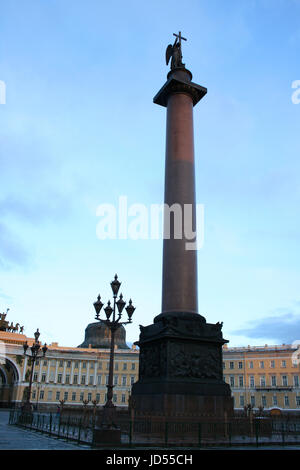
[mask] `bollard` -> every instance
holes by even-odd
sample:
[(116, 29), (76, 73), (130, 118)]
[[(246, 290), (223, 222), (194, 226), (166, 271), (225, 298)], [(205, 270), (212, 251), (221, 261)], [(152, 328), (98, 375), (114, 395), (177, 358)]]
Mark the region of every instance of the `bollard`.
[(201, 446), (202, 432), (201, 423), (198, 423), (198, 445), (200, 449)]
[(132, 443), (132, 422), (130, 419), (129, 426), (129, 444), (131, 447)]
[(82, 423), (82, 419), (80, 418), (79, 424), (78, 435), (78, 445), (80, 444), (81, 430)]
[(282, 423), (282, 444), (284, 447), (285, 443), (284, 428), (284, 423)]
[(228, 432), (229, 442), (229, 446), (231, 446), (232, 432), (232, 424), (230, 421), (228, 424)]
[(259, 422), (257, 419), (255, 422), (255, 426), (256, 442), (256, 446), (260, 445), (259, 444)]
[(165, 445), (168, 445), (168, 422), (165, 422)]

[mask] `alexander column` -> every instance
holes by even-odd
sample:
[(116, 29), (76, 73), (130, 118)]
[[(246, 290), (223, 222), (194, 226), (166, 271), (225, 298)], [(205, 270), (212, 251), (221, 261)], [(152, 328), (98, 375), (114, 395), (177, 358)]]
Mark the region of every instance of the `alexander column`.
[[(194, 147), (193, 124), (193, 107), (207, 94), (207, 89), (192, 82), (192, 74), (182, 62), (181, 40), (185, 40), (179, 31), (173, 44), (168, 46), (166, 52), (166, 64), (171, 60), (171, 69), (168, 74), (166, 82), (154, 98), (154, 103), (167, 108), (165, 171), (165, 196), (162, 295), (162, 312), (154, 318), (154, 324), (145, 327), (140, 326), (140, 337), (137, 343), (140, 349), (139, 378), (132, 388), (132, 402), (137, 414), (145, 412), (163, 414), (170, 417), (192, 413), (196, 416), (210, 415), (221, 416), (225, 413), (231, 414), (233, 410), (230, 386), (223, 381), (222, 358), (222, 345), (227, 342), (222, 335), (222, 323), (210, 324), (198, 312), (197, 284), (196, 216)], [(194, 234), (193, 240), (190, 233)]]

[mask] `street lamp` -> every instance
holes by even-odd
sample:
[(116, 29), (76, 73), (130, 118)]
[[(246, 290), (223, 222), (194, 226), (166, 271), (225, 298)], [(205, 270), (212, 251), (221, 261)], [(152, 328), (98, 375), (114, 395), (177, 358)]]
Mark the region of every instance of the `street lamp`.
[[(29, 383), (29, 387), (26, 400), (24, 407), (24, 412), (32, 412), (32, 405), (30, 401), (31, 396), (31, 392), (33, 377), (33, 373), (36, 360), (39, 357), (45, 357), (48, 348), (47, 347), (46, 342), (42, 348), (40, 343), (38, 339), (40, 335), (38, 328), (34, 334), (35, 340), (30, 349), (27, 341), (23, 344), (24, 354), (25, 357), (29, 357), (31, 360), (31, 366)], [(31, 351), (31, 353), (27, 353), (28, 347)]]
[(116, 331), (123, 325), (132, 323), (132, 316), (136, 308), (132, 304), (132, 300), (130, 299), (126, 308), (128, 317), (128, 321), (121, 322), (122, 313), (126, 304), (121, 293), (118, 300), (117, 299), (118, 293), (121, 285), (116, 274), (113, 281), (111, 282), (111, 286), (113, 294), (113, 308), (109, 300), (104, 310), (107, 319), (100, 319), (100, 313), (103, 306), (100, 295), (98, 295), (97, 301), (93, 304), (96, 312), (96, 316), (95, 319), (102, 322), (110, 329), (111, 335), (110, 351), (109, 374), (107, 388), (107, 400), (104, 406), (103, 423), (108, 428), (116, 427), (114, 422), (115, 406), (112, 401), (113, 395), (113, 389), (114, 357), (115, 335)]

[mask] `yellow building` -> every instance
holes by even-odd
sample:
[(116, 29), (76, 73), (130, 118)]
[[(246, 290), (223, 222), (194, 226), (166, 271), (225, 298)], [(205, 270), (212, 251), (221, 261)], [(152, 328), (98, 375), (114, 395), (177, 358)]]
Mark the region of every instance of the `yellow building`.
[(276, 345), (254, 346), (230, 348), (225, 345), (223, 348), (223, 372), (225, 381), (231, 386), (235, 409), (243, 409), (245, 405), (251, 404), (255, 408), (262, 407), (266, 410), (276, 409), (290, 411), (300, 411), (300, 367), (299, 355), (300, 351), (296, 346), (282, 344), (284, 345)]
[[(82, 406), (84, 400), (97, 400), (100, 404), (104, 404), (106, 400), (109, 360), (110, 349), (70, 347), (59, 346), (56, 342), (49, 345), (45, 358), (38, 358), (34, 366), (31, 402), (40, 408), (50, 408), (59, 406), (59, 400), (64, 400), (66, 405)], [(29, 338), (22, 334), (0, 331), (0, 406), (20, 406), (24, 398), (24, 391), (29, 385), (29, 381), (31, 365), (28, 357), (24, 357), (23, 345), (27, 340), (29, 347), (34, 343), (34, 338)], [(138, 350), (134, 347), (126, 349), (115, 348), (114, 373), (114, 396), (113, 400), (117, 407), (127, 407), (132, 383), (137, 380), (138, 368)]]
[[(64, 400), (67, 406), (81, 406), (84, 400), (92, 401), (96, 400), (103, 405), (106, 400), (110, 349), (109, 351), (110, 335), (105, 326), (93, 323), (86, 327), (85, 340), (79, 347), (65, 347), (54, 343), (50, 344), (45, 357), (37, 360), (34, 369), (31, 402), (40, 408), (56, 408), (59, 404), (59, 400)], [(235, 409), (243, 410), (245, 405), (251, 404), (256, 409), (261, 406), (266, 410), (300, 411), (300, 349), (291, 345), (279, 345), (230, 348), (225, 345), (223, 349), (223, 372), (225, 381), (231, 386)], [(24, 398), (24, 391), (29, 386), (30, 360), (24, 357), (23, 344), (27, 341), (30, 346), (35, 340), (22, 334), (8, 331), (0, 331), (0, 406), (20, 406)], [(127, 407), (132, 383), (138, 380), (139, 352), (135, 346), (128, 348), (125, 339), (125, 330), (123, 326), (116, 339), (114, 374), (114, 403), (120, 407)]]

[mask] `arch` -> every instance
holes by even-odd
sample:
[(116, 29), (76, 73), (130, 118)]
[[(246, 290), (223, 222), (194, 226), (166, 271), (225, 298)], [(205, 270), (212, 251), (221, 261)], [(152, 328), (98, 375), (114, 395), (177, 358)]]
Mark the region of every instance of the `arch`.
[(0, 354), (0, 364), (4, 364), (10, 366), (8, 367), (12, 367), (12, 369), (14, 377), (14, 383), (19, 382), (20, 382), (21, 378), (21, 372), (19, 367), (13, 359), (9, 357), (9, 358)]

